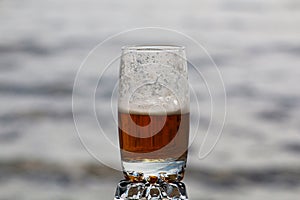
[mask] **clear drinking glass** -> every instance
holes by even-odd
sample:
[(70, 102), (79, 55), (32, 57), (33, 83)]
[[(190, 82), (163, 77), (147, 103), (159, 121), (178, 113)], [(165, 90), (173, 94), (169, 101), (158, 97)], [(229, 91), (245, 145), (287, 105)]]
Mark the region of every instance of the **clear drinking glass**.
[(122, 50), (119, 84), (118, 113), (119, 139), (122, 163), (125, 180), (119, 183), (116, 194), (116, 199), (139, 199), (143, 198), (168, 199), (187, 199), (184, 183), (179, 182), (182, 180), (185, 170), (188, 150), (189, 130), (189, 90), (187, 64), (184, 47), (178, 46), (126, 46)]

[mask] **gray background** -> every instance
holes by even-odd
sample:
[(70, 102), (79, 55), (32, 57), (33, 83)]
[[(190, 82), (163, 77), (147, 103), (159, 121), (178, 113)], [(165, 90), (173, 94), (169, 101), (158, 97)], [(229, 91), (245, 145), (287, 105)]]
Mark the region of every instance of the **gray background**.
[[(200, 161), (197, 157), (199, 143), (194, 143), (190, 149), (189, 165), (184, 181), (187, 185), (190, 199), (255, 200), (267, 199), (282, 200), (295, 200), (299, 198), (300, 184), (300, 127), (299, 123), (300, 97), (299, 87), (300, 69), (300, 2), (295, 0), (260, 1), (256, 0), (239, 1), (235, 0), (225, 1), (210, 0), (204, 1), (123, 1), (75, 0), (69, 1), (51, 0), (33, 1), (1, 0), (0, 5), (0, 200), (22, 199), (27, 200), (108, 199), (112, 199), (116, 184), (122, 177), (121, 172), (106, 167), (98, 163), (84, 150), (77, 137), (73, 120), (71, 102), (73, 82), (80, 63), (94, 46), (111, 35), (127, 29), (148, 26), (165, 27), (183, 32), (198, 40), (210, 53), (222, 73), (227, 93), (227, 121), (222, 137), (212, 154)], [(101, 149), (101, 141), (94, 140), (100, 151), (113, 161), (117, 160), (119, 156)], [(88, 80), (98, 79), (92, 72), (86, 75), (87, 83), (81, 90), (88, 89)], [(210, 65), (198, 61), (204, 74), (210, 72)], [(101, 97), (97, 101), (100, 107), (111, 96)], [(85, 98), (83, 94), (81, 114), (85, 115)], [(208, 98), (203, 98), (200, 104), (209, 105)], [(146, 40), (146, 35), (141, 35), (138, 41)], [(204, 111), (203, 119), (209, 119)], [(198, 134), (203, 134), (204, 130), (200, 129)], [(192, 56), (197, 60), (197, 54)]]

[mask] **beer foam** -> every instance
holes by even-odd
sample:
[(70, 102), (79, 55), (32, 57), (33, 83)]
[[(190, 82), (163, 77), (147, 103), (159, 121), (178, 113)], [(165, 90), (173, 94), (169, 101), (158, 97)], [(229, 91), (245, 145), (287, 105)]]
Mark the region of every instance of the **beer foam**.
[(189, 113), (190, 110), (188, 105), (185, 106), (180, 108), (180, 107), (175, 108), (155, 105), (147, 105), (137, 104), (133, 104), (129, 106), (128, 105), (126, 106), (123, 104), (119, 103), (118, 108), (119, 112), (125, 113), (138, 114), (144, 114), (159, 115), (163, 115), (180, 114), (184, 114)]

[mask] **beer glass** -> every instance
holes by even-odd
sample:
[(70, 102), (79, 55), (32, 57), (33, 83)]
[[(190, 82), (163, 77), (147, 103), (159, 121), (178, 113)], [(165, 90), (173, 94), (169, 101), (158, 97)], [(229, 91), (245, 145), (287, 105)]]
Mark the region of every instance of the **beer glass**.
[(188, 75), (186, 57), (184, 47), (178, 46), (125, 46), (122, 50), (119, 78), (118, 117), (119, 141), (122, 164), (125, 179), (118, 184), (115, 199), (187, 199), (184, 183), (180, 182), (183, 178), (187, 160), (189, 133), (189, 92)]

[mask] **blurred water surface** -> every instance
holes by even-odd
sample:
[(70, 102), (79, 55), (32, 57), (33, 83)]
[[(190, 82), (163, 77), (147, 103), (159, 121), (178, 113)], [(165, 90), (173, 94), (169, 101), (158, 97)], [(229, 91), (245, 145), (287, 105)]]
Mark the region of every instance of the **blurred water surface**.
[[(300, 94), (299, 90), (300, 64), (300, 4), (299, 0), (255, 1), (219, 1), (215, 0), (179, 2), (169, 1), (117, 1), (78, 0), (68, 1), (51, 0), (33, 1), (1, 0), (0, 5), (0, 186), (0, 199), (6, 200), (23, 199), (50, 199), (111, 199), (117, 182), (123, 177), (120, 172), (105, 167), (94, 161), (81, 145), (76, 135), (72, 113), (71, 101), (73, 82), (80, 63), (94, 46), (112, 34), (131, 28), (149, 26), (157, 26), (179, 30), (194, 37), (209, 51), (222, 73), (227, 91), (228, 113), (226, 124), (221, 140), (210, 156), (200, 162), (196, 162), (199, 144), (195, 144), (191, 147), (187, 174), (185, 179), (191, 199), (258, 200), (270, 198), (275, 199), (295, 200), (299, 198), (300, 184), (300, 124)], [(83, 95), (81, 114), (85, 114), (85, 100)], [(98, 78), (91, 73), (86, 80)], [(203, 64), (203, 73), (211, 70)], [(203, 98), (201, 104), (208, 105), (208, 100)], [(203, 121), (210, 119), (204, 112)], [(106, 152), (107, 158), (116, 156)], [(145, 36), (141, 35), (137, 40), (142, 41)], [(108, 95), (102, 101), (107, 101)]]

